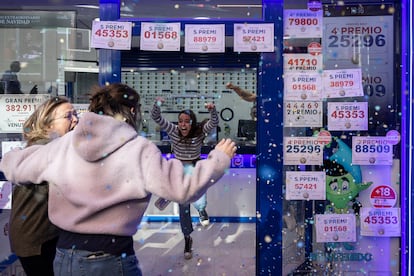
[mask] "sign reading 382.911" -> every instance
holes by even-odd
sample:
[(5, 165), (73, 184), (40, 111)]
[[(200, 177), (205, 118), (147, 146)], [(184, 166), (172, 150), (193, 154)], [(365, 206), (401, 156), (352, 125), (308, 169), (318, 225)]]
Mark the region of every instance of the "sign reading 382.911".
[(48, 99), (50, 96), (49, 94), (29, 95), (25, 94), (19, 95), (10, 94), (0, 95), (0, 108), (3, 112), (0, 121), (0, 133), (21, 133), (23, 129), (23, 124), (36, 108), (39, 105)]

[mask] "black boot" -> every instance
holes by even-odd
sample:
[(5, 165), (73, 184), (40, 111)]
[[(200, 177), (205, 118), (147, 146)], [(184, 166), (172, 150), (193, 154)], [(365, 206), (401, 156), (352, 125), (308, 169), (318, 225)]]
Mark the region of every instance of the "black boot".
[(185, 243), (184, 256), (186, 260), (187, 258), (187, 260), (192, 258), (192, 240), (191, 235), (190, 237), (189, 235), (184, 237), (185, 239)]
[(205, 209), (203, 209), (199, 211), (199, 220), (201, 224), (201, 225), (205, 227), (209, 225), (210, 221), (209, 222), (209, 217)]

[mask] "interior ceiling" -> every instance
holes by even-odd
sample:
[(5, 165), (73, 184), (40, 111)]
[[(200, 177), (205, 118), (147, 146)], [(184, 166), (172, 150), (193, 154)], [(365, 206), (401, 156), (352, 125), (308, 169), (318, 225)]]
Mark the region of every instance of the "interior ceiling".
[[(224, 20), (235, 19), (244, 20), (248, 19), (253, 20), (260, 20), (262, 17), (262, 0), (154, 0), (127, 0), (121, 2), (121, 18), (151, 19), (164, 18), (197, 19), (213, 19)], [(0, 1), (0, 10), (68, 10), (77, 12), (77, 28), (91, 29), (91, 23), (95, 18), (99, 18), (99, 1), (95, 0), (74, 1), (66, 0), (41, 0), (37, 1), (29, 0), (17, 0), (13, 2)]]

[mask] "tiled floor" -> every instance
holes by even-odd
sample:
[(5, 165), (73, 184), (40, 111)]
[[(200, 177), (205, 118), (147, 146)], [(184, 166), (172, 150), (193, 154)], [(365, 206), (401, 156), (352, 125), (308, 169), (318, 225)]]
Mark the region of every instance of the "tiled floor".
[[(194, 231), (191, 235), (193, 239), (193, 258), (189, 260), (184, 260), (184, 240), (178, 222), (142, 222), (138, 231), (134, 238), (135, 243), (134, 246), (144, 276), (255, 276), (255, 223), (211, 223), (206, 229), (197, 223), (193, 223)], [(23, 276), (25, 275), (18, 260), (5, 270), (0, 272), (0, 276)]]
[(192, 235), (193, 241), (193, 258), (189, 260), (185, 260), (183, 255), (184, 247), (184, 240), (181, 232), (179, 223), (174, 222), (170, 223), (150, 222), (152, 223), (142, 223), (140, 228), (134, 237), (135, 243), (135, 250), (144, 276), (162, 276), (166, 275), (171, 276), (191, 276), (195, 275), (200, 276), (250, 276), (255, 275), (255, 223), (212, 223), (206, 228), (194, 223), (194, 231)]

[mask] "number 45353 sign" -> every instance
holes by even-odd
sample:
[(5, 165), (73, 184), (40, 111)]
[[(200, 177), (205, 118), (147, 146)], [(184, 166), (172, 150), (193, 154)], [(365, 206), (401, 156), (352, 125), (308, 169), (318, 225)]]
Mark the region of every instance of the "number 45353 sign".
[(123, 22), (101, 21), (93, 21), (91, 43), (91, 47), (98, 48), (106, 49), (123, 50), (131, 50), (131, 44), (132, 22)]

